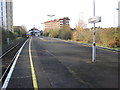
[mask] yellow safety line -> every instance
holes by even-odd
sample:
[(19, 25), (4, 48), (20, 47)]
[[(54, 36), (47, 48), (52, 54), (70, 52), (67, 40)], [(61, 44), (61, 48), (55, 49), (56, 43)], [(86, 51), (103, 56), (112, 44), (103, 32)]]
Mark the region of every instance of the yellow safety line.
[(34, 68), (32, 59), (31, 48), (31, 40), (30, 38), (29, 45), (29, 52), (30, 62), (31, 68), (32, 78), (34, 90), (38, 90), (38, 86), (36, 77)]

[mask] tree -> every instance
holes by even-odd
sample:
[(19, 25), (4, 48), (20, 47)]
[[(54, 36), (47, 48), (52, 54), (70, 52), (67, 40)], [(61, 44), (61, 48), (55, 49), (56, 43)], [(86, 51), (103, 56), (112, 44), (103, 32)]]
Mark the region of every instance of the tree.
[(85, 20), (79, 19), (77, 24), (76, 25), (76, 29), (78, 26), (78, 30), (80, 28), (84, 28), (88, 25), (83, 21)]
[(60, 29), (59, 32), (59, 38), (66, 39), (66, 40), (71, 39), (71, 33), (70, 26), (66, 24), (67, 25), (63, 25), (63, 29)]
[(57, 38), (58, 38), (59, 30), (60, 29), (54, 29), (51, 31), (52, 37)]
[[(72, 34), (72, 39), (76, 41), (82, 40), (79, 38), (81, 38), (85, 37), (80, 33), (84, 32), (84, 28), (88, 25), (86, 24), (85, 23), (82, 19), (79, 19), (78, 22), (75, 27), (76, 27), (76, 29)], [(81, 35), (82, 35), (82, 36), (81, 37)]]
[(26, 27), (24, 26), (14, 26), (14, 32), (18, 37), (22, 37), (22, 36), (26, 35)]

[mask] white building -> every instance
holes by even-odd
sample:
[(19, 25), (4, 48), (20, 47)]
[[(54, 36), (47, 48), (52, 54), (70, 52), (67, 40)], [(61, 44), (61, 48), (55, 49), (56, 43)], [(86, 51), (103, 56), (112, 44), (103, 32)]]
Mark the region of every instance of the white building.
[(33, 28), (27, 32), (27, 35), (32, 36), (36, 36), (37, 37), (41, 36), (41, 31), (37, 29), (35, 27)]
[(118, 3), (118, 27), (120, 27), (120, 0)]

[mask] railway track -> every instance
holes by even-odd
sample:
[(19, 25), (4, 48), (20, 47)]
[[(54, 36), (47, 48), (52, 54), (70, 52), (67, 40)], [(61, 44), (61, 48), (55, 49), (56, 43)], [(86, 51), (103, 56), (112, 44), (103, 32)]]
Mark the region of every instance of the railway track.
[(17, 54), (20, 47), (22, 46), (26, 39), (24, 39), (24, 40), (14, 46), (5, 52), (0, 56), (0, 58), (2, 61), (2, 76), (0, 78), (0, 83), (3, 84), (3, 82), (4, 82), (7, 75), (12, 65)]

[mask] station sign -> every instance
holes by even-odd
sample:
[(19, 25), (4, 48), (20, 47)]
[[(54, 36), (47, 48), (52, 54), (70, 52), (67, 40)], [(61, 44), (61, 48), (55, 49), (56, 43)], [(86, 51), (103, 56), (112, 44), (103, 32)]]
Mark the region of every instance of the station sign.
[(91, 23), (97, 23), (101, 22), (101, 17), (97, 17), (99, 16), (88, 19), (88, 22)]

